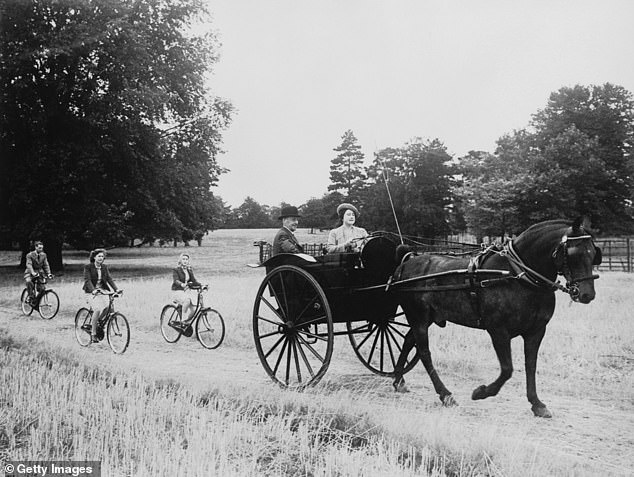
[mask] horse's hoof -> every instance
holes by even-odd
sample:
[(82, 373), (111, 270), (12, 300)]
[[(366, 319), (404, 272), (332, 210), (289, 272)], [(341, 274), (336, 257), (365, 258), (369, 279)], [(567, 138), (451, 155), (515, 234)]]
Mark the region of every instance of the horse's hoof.
[(410, 391), (406, 384), (404, 380), (401, 379), (398, 383), (394, 381), (393, 385), (395, 392), (400, 393), (409, 393)]
[(533, 405), (531, 408), (533, 412), (536, 417), (547, 418), (552, 418), (552, 415), (545, 405), (541, 405), (539, 406)]
[(472, 394), (472, 400), (479, 400), (484, 399), (488, 397), (488, 395), (486, 392), (486, 385), (481, 385), (474, 390)]
[(450, 394), (440, 397), (440, 399), (442, 402), (444, 407), (451, 407), (458, 406), (458, 404), (451, 394)]

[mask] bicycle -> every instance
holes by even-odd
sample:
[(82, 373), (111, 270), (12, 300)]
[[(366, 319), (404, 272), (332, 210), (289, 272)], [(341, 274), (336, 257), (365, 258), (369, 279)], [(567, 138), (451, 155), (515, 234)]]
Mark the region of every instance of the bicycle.
[[(109, 304), (106, 313), (98, 320), (96, 338), (101, 342), (105, 336), (110, 347), (115, 354), (121, 354), (125, 352), (129, 344), (130, 338), (130, 330), (127, 318), (121, 313), (114, 310), (114, 300), (122, 295), (123, 291), (119, 291), (110, 293), (101, 291), (98, 292), (109, 296)], [(92, 342), (91, 336), (93, 309), (91, 308), (82, 307), (78, 311), (75, 317), (75, 335), (80, 346), (85, 347), (89, 346)]]
[[(46, 288), (47, 278), (43, 273), (40, 273), (33, 278), (33, 284), (35, 291), (35, 296), (31, 297), (26, 286), (22, 292), (20, 299), (22, 312), (28, 317), (36, 308), (42, 319), (50, 320), (58, 313), (60, 302), (59, 297), (55, 291)], [(50, 274), (49, 279), (54, 278)]]
[(208, 286), (196, 287), (198, 293), (195, 313), (192, 318), (182, 321), (182, 306), (174, 304), (168, 304), (162, 310), (160, 318), (160, 326), (161, 332), (165, 340), (169, 343), (174, 343), (178, 341), (183, 334), (187, 337), (191, 337), (195, 329), (197, 338), (203, 347), (210, 349), (215, 349), (222, 343), (225, 333), (225, 326), (224, 321), (220, 313), (216, 310), (209, 307), (204, 307), (203, 300), (203, 293), (208, 290)]

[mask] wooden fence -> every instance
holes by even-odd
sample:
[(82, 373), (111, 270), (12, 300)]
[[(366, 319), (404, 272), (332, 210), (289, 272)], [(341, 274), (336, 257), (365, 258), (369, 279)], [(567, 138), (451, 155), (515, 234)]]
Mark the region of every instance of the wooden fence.
[(595, 244), (602, 249), (602, 262), (597, 269), (600, 271), (611, 271), (634, 272), (634, 238), (627, 237), (625, 238), (606, 238), (604, 239), (598, 238), (594, 240)]

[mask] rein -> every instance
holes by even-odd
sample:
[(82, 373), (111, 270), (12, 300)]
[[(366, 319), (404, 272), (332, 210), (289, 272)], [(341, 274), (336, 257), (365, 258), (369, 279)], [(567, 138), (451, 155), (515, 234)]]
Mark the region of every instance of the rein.
[(511, 265), (514, 265), (521, 270), (516, 277), (522, 279), (534, 286), (538, 286), (545, 284), (554, 289), (557, 289), (566, 293), (570, 294), (570, 288), (562, 285), (558, 282), (552, 281), (529, 267), (524, 263), (515, 250), (512, 241), (509, 241), (500, 252), (494, 252), (507, 259)]

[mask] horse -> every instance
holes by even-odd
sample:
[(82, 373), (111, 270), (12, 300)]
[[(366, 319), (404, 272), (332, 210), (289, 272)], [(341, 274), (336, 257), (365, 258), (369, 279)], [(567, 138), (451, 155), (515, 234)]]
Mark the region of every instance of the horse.
[[(392, 286), (410, 326), (395, 368), (393, 385), (396, 391), (408, 392), (402, 375), (408, 355), (415, 345), (420, 358), (443, 405), (452, 406), (457, 403), (434, 369), (428, 341), (428, 329), (434, 322), (443, 328), (448, 320), (458, 325), (487, 330), (500, 364), (500, 375), (491, 384), (478, 386), (471, 395), (474, 401), (497, 395), (503, 385), (512, 375), (511, 339), (521, 335), (524, 341), (527, 397), (535, 416), (549, 418), (553, 416), (537, 394), (535, 380), (538, 351), (548, 323), (554, 313), (556, 289), (567, 292), (576, 303), (588, 304), (595, 298), (594, 280), (600, 277), (592, 274), (593, 266), (601, 264), (601, 250), (593, 242), (593, 238), (580, 217), (573, 223), (561, 220), (546, 221), (533, 225), (502, 247), (491, 247), (474, 259), (453, 256), (409, 253), (404, 256), (394, 273)], [(558, 274), (564, 276), (567, 282), (566, 287), (556, 282)]]

